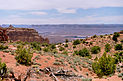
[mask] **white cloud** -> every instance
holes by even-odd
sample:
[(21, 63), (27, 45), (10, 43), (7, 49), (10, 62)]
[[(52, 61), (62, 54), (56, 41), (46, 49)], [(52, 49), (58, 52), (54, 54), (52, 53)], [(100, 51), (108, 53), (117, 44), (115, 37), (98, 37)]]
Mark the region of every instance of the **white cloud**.
[(30, 12), (26, 14), (38, 15), (47, 15), (47, 13), (45, 12)]
[(63, 13), (76, 13), (76, 9), (58, 9), (57, 8), (58, 12)]
[(109, 7), (123, 7), (123, 0), (0, 0), (0, 9), (6, 9), (11, 10), (15, 9), (20, 10), (34, 10), (49, 9), (55, 9), (53, 8), (61, 9), (76, 8), (81, 8), (85, 9), (92, 8)]

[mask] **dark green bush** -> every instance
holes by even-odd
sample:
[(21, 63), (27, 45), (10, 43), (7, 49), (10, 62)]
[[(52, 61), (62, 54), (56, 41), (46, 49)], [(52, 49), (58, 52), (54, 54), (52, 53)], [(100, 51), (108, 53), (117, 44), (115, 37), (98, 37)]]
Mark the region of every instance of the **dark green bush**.
[(48, 52), (49, 51), (48, 47), (46, 47), (43, 49), (44, 52)]
[(87, 48), (83, 48), (83, 49), (79, 51), (79, 55), (83, 57), (90, 56), (89, 50)]
[(107, 43), (105, 46), (105, 51), (108, 52), (109, 52), (111, 48), (110, 44)]
[(55, 48), (52, 52), (55, 54), (58, 53), (58, 52)]
[(101, 58), (98, 59), (100, 60), (95, 61), (92, 65), (92, 67), (95, 73), (100, 77), (104, 76), (105, 75), (113, 74), (116, 68), (115, 61), (115, 59), (109, 55), (107, 56), (105, 52)]
[(68, 55), (68, 52), (66, 50), (61, 53), (67, 55)]
[(29, 65), (31, 65), (31, 59), (33, 55), (32, 54), (30, 51), (30, 49), (22, 48), (23, 47), (19, 48), (16, 50), (16, 54), (17, 54), (15, 58), (16, 59), (18, 63), (28, 66)]
[(96, 54), (100, 52), (101, 50), (99, 46), (95, 46), (91, 48), (91, 50), (92, 54)]
[(0, 45), (0, 50), (8, 49), (8, 46), (6, 46)]
[(60, 51), (62, 51), (66, 49), (64, 47), (60, 47), (59, 50)]
[(64, 41), (67, 43), (70, 41), (67, 39)]
[(77, 45), (80, 44), (80, 40), (78, 39), (76, 40), (74, 40), (73, 45)]
[(121, 43), (123, 43), (123, 40), (121, 40)]
[(103, 36), (104, 35), (100, 35), (101, 39)]
[(41, 51), (39, 50), (41, 50), (40, 43), (36, 42), (32, 42), (31, 45), (31, 47), (35, 50)]
[(112, 40), (113, 39), (116, 43), (117, 41), (117, 37), (113, 36)]
[[(0, 60), (0, 78), (3, 78), (4, 78), (7, 73), (7, 68), (6, 64), (1, 62), (1, 57)], [(0, 80), (1, 80), (2, 79), (0, 79)]]
[(48, 47), (50, 45), (47, 43), (42, 43), (42, 46)]
[(96, 38), (97, 36), (98, 35), (94, 35), (93, 38)]
[(53, 43), (51, 46), (51, 49), (55, 49), (56, 47), (55, 43), (54, 45)]
[(123, 61), (123, 52), (118, 52), (120, 53), (116, 53), (114, 54), (115, 62), (116, 64)]
[(79, 55), (79, 51), (75, 50), (77, 51), (74, 51), (73, 55)]
[(68, 44), (65, 44), (64, 47), (68, 47)]
[(93, 42), (90, 42), (90, 45), (93, 45)]
[(117, 42), (117, 37), (121, 36), (120, 35), (118, 32), (115, 32), (112, 39), (116, 42)]
[(114, 32), (115, 37), (119, 37), (121, 35), (117, 32)]
[(74, 48), (76, 48), (75, 44), (73, 47)]
[(122, 44), (116, 44), (115, 46), (115, 50), (122, 50), (123, 48), (122, 49)]

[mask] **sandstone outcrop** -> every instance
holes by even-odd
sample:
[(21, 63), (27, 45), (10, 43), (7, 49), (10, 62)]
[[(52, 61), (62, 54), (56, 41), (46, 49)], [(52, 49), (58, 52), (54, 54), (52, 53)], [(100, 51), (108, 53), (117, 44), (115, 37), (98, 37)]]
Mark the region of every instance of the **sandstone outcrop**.
[(7, 32), (6, 34), (6, 29), (5, 29), (1, 27), (0, 28), (0, 41), (7, 41), (8, 39)]
[(41, 36), (40, 37), (38, 33), (35, 29), (27, 28), (14, 28), (11, 24), (7, 29), (6, 27), (6, 31), (9, 38), (9, 40), (18, 41), (22, 41), (27, 42), (25, 41), (30, 42), (32, 42), (37, 41), (35, 42), (45, 43), (43, 42), (49, 43), (49, 41), (47, 37), (46, 39)]

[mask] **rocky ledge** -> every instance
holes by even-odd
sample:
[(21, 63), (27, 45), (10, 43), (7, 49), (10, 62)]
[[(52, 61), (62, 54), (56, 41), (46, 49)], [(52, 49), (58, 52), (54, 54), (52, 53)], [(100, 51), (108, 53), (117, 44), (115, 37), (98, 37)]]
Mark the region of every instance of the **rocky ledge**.
[(25, 41), (30, 42), (34, 42), (34, 41), (42, 43), (49, 43), (49, 42), (48, 38), (44, 38), (38, 34), (38, 33), (35, 29), (27, 28), (15, 28), (11, 25), (7, 28), (3, 30), (6, 30), (6, 34), (7, 34), (9, 40), (16, 41), (22, 41), (27, 42)]

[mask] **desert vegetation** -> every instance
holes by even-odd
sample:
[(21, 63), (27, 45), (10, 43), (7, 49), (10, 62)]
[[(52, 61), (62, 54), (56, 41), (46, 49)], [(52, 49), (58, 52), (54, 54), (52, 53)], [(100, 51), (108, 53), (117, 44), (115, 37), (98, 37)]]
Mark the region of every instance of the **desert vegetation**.
[(41, 81), (67, 81), (65, 80), (72, 81), (98, 81), (102, 80), (111, 81), (115, 78), (119, 81), (122, 81), (123, 77), (123, 64), (122, 66), (123, 60), (123, 51), (122, 34), (116, 33), (115, 33), (111, 35), (99, 35), (101, 36), (95, 35), (94, 36), (84, 39), (79, 39), (71, 41), (67, 40), (66, 38), (65, 43), (51, 44), (46, 43), (30, 42), (24, 42), (20, 41), (14, 42), (4, 42), (6, 43), (1, 42), (0, 45), (0, 54), (1, 59), (0, 62), (0, 74), (1, 80), (6, 81), (8, 78), (8, 81), (10, 80), (19, 81), (30, 81), (36, 79), (34, 80)]

